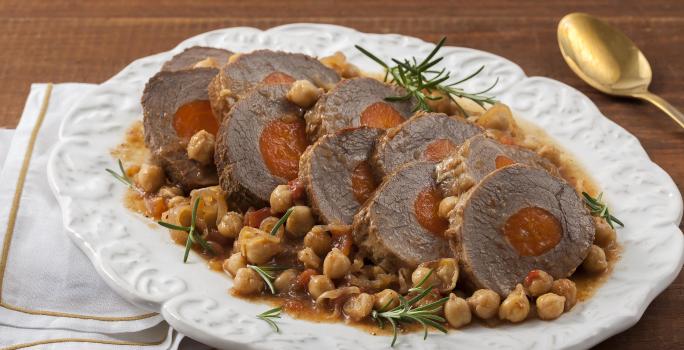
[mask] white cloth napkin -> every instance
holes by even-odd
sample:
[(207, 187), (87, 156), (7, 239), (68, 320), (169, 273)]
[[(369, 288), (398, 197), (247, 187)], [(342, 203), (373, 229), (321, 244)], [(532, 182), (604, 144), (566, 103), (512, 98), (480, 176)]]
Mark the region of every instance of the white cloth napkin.
[[(61, 211), (49, 187), (46, 174), (46, 165), (51, 151), (58, 138), (60, 122), (67, 111), (94, 85), (69, 83), (54, 85), (43, 123), (39, 130), (23, 188), (13, 233), (7, 236), (11, 208), (20, 172), (32, 131), (37, 122), (47, 89), (47, 84), (33, 84), (16, 131), (0, 131), (0, 238), (7, 250), (0, 246), (0, 349), (36, 348), (47, 349), (177, 349), (184, 336), (173, 331), (158, 315), (132, 305), (113, 292), (102, 280), (86, 257), (68, 238), (62, 226)], [(187, 342), (183, 348), (207, 348), (199, 344)], [(3, 274), (3, 251), (7, 254)]]

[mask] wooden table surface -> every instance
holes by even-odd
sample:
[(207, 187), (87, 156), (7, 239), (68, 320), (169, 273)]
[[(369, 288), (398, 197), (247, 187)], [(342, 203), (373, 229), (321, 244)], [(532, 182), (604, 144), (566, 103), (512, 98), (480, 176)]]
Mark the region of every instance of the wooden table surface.
[[(591, 98), (605, 115), (638, 137), (653, 160), (668, 172), (680, 188), (684, 188), (684, 131), (653, 106), (642, 102), (608, 97), (588, 87), (573, 74), (561, 58), (556, 41), (556, 26), (562, 15), (577, 11), (598, 15), (625, 31), (640, 47), (653, 66), (652, 90), (684, 111), (684, 1), (641, 0), (592, 2), (555, 0), (543, 1), (477, 1), (478, 6), (442, 1), (423, 0), (403, 3), (398, 1), (309, 1), (291, 2), (278, 0), (229, 2), (215, 0), (202, 2), (169, 0), (132, 2), (127, 0), (77, 2), (62, 0), (42, 1), (0, 0), (0, 127), (12, 128), (17, 124), (31, 82), (102, 82), (137, 58), (168, 50), (184, 39), (200, 33), (224, 27), (251, 26), (263, 29), (291, 22), (316, 22), (337, 24), (368, 32), (405, 34), (432, 41), (448, 35), (447, 44), (484, 50), (506, 57), (520, 65), (529, 76), (546, 76), (574, 86)], [(651, 304), (637, 325), (599, 345), (598, 349), (682, 349), (684, 343), (684, 277), (680, 274), (676, 281)]]

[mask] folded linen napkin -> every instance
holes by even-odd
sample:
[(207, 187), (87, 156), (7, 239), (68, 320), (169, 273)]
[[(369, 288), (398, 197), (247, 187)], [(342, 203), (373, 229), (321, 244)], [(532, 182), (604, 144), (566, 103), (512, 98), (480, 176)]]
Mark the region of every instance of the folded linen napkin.
[[(59, 349), (177, 349), (184, 336), (173, 331), (158, 315), (132, 305), (113, 292), (102, 280), (86, 257), (70, 240), (62, 226), (61, 210), (48, 185), (46, 166), (50, 153), (57, 140), (62, 116), (94, 85), (69, 83), (53, 85), (39, 84), (32, 85), (17, 131), (1, 131), (0, 136), (0, 243), (0, 345), (0, 349), (40, 348)], [(207, 347), (185, 340), (183, 348), (198, 349)], [(28, 164), (24, 176), (22, 167), (28, 155)], [(18, 189), (19, 201), (13, 204)]]

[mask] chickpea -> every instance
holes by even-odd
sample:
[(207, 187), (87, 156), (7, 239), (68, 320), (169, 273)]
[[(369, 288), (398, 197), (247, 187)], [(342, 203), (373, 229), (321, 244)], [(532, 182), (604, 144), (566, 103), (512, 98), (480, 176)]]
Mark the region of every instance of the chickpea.
[(293, 206), (293, 202), (292, 193), (288, 185), (278, 185), (272, 192), (270, 196), (270, 205), (272, 212), (277, 213), (282, 213), (286, 212), (289, 208)]
[(449, 219), (449, 214), (453, 209), (458, 201), (457, 197), (453, 196), (448, 196), (450, 197), (446, 197), (440, 201), (438, 209), (438, 216), (444, 219)]
[(350, 259), (337, 248), (333, 248), (327, 255), (324, 260), (323, 265), (323, 273), (331, 279), (343, 278), (350, 270), (351, 268), (351, 263)]
[(595, 244), (603, 248), (608, 248), (614, 245), (616, 241), (616, 233), (604, 219), (595, 217), (595, 231), (594, 244)]
[(565, 297), (557, 295), (553, 293), (547, 293), (540, 296), (536, 299), (537, 313), (539, 318), (543, 320), (552, 320), (557, 318), (564, 312)]
[(499, 311), (499, 318), (502, 320), (506, 320), (515, 323), (525, 320), (529, 313), (530, 309), (530, 305), (522, 285), (518, 284), (514, 290), (507, 297), (501, 304)]
[[(252, 264), (263, 264), (267, 262), (281, 251), (282, 247), (278, 238), (260, 230), (252, 228), (248, 231), (243, 228), (240, 233), (240, 250), (243, 256)], [(254, 233), (245, 234), (243, 240), (243, 232), (251, 232), (253, 229)]]
[(553, 277), (544, 271), (542, 270), (531, 270), (528, 274), (524, 281), (524, 286), (531, 296), (539, 296), (546, 293), (551, 289), (553, 282)]
[(358, 321), (368, 316), (371, 312), (373, 308), (374, 302), (374, 298), (372, 295), (365, 293), (360, 294), (351, 296), (343, 305), (343, 310), (345, 314), (355, 321)]
[(166, 186), (162, 186), (159, 190), (158, 194), (162, 197), (165, 198), (169, 199), (173, 198), (177, 196), (182, 196), (183, 192), (180, 188), (176, 187)]
[(189, 204), (181, 206), (180, 206), (175, 209), (176, 219), (176, 221), (179, 225), (189, 227), (191, 224), (192, 213), (192, 209)]
[(303, 108), (307, 108), (313, 105), (320, 97), (323, 91), (319, 88), (314, 85), (308, 80), (296, 80), (292, 85), (286, 96), (288, 100), (298, 105)]
[(220, 234), (225, 237), (230, 238), (236, 238), (243, 226), (243, 219), (242, 215), (236, 212), (231, 211), (223, 215), (217, 227)]
[(136, 181), (139, 187), (143, 189), (146, 192), (155, 192), (161, 187), (165, 180), (163, 169), (159, 166), (147, 163), (146, 163), (141, 166), (140, 170), (136, 176)]
[(293, 269), (287, 269), (279, 274), (277, 278), (273, 281), (275, 289), (279, 292), (288, 291), (294, 285), (298, 275), (297, 271)]
[(459, 297), (452, 293), (450, 293), (448, 301), (444, 305), (444, 314), (447, 321), (451, 326), (455, 328), (459, 328), (470, 323), (472, 318), (471, 312), (468, 303), (463, 299)]
[(329, 233), (325, 230), (325, 226), (317, 225), (312, 228), (304, 237), (304, 245), (314, 250), (315, 253), (320, 256), (326, 255), (330, 251), (332, 244), (332, 239)]
[(308, 290), (313, 299), (317, 299), (320, 295), (327, 291), (335, 289), (335, 287), (332, 281), (327, 277), (323, 275), (315, 275), (310, 277), (308, 284)]
[(224, 260), (223, 265), (223, 270), (228, 273), (232, 276), (235, 277), (238, 269), (246, 267), (247, 263), (246, 259), (239, 253), (235, 253), (228, 258)]
[[(279, 220), (279, 218), (270, 216), (262, 220), (260, 224), (259, 228), (265, 232), (270, 233), (273, 228)], [(282, 238), (284, 236), (285, 232), (285, 228), (281, 225), (277, 231), (276, 233), (276, 237)]]
[(487, 129), (493, 129), (501, 131), (508, 131), (516, 129), (516, 125), (509, 107), (503, 104), (497, 103), (478, 118), (477, 123)]
[(421, 286), (425, 288), (439, 284), (438, 278), (434, 272), (430, 273), (432, 270), (426, 267), (419, 267), (414, 270), (411, 276), (412, 284), (415, 288), (429, 273), (430, 275)]
[(473, 295), (467, 299), (467, 301), (473, 313), (482, 319), (489, 319), (493, 317), (497, 314), (501, 300), (499, 294), (489, 289), (479, 289), (473, 293)]
[(255, 294), (261, 291), (264, 287), (264, 283), (260, 276), (256, 272), (250, 268), (245, 267), (237, 270), (234, 280), (233, 290), (239, 294), (246, 295)]
[(555, 281), (554, 280), (551, 290), (551, 292), (557, 295), (563, 296), (565, 298), (564, 307), (564, 311), (569, 311), (577, 302), (577, 290), (576, 286), (574, 282), (568, 279), (560, 279)]
[(294, 237), (301, 237), (305, 235), (315, 224), (312, 212), (310, 208), (306, 206), (294, 206), (294, 208), (290, 215), (286, 221), (286, 231)]
[(193, 135), (188, 142), (187, 148), (188, 158), (195, 160), (201, 164), (206, 165), (213, 162), (215, 138), (212, 134), (202, 129)]
[(393, 309), (399, 305), (399, 294), (395, 290), (389, 289), (384, 289), (374, 295), (375, 299), (374, 308), (381, 312)]
[(297, 256), (299, 261), (301, 261), (307, 268), (318, 269), (321, 263), (321, 260), (311, 248), (306, 247), (298, 252)]
[(591, 273), (600, 273), (604, 271), (608, 268), (608, 264), (605, 253), (603, 249), (596, 245), (592, 245), (586, 258), (582, 263), (582, 267), (587, 271)]

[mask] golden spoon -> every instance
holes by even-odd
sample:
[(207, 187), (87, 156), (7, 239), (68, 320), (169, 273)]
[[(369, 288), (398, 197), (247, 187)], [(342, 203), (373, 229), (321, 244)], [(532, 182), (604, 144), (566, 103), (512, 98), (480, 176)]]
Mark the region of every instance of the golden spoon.
[(591, 86), (607, 94), (618, 96), (639, 98), (650, 102), (666, 113), (684, 129), (684, 114), (660, 97), (649, 92), (648, 87), (652, 79), (652, 73), (650, 65), (642, 53), (630, 39), (623, 33), (599, 19), (583, 13), (573, 13), (566, 16), (559, 22), (557, 36), (561, 52), (566, 62), (577, 75)]

